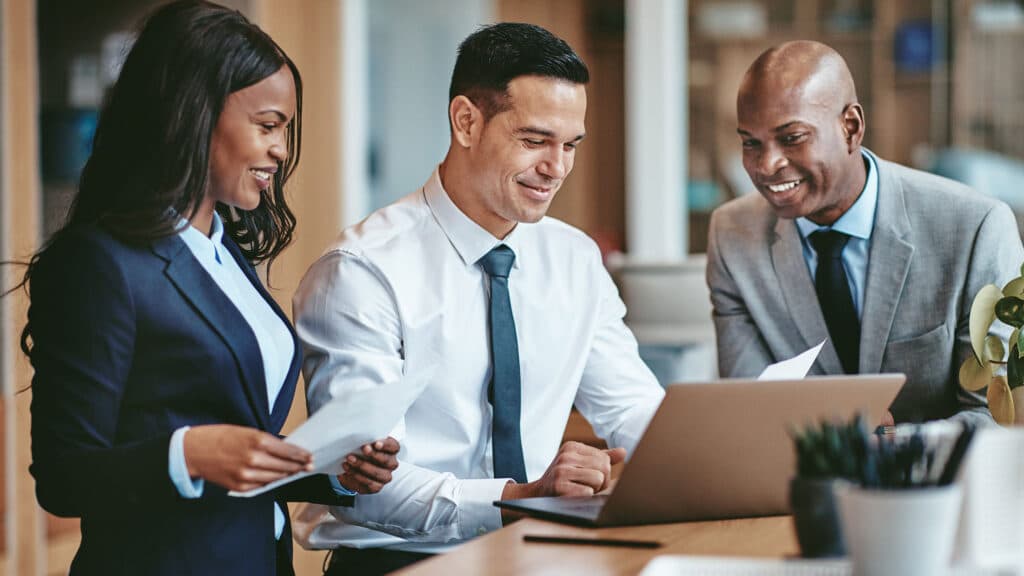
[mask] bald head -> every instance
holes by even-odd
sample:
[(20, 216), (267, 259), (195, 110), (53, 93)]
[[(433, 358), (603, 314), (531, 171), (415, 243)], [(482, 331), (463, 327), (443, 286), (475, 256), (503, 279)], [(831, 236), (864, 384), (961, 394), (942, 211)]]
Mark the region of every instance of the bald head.
[(742, 141), (744, 165), (754, 184), (773, 207), (778, 216), (785, 218), (806, 217), (822, 225), (830, 225), (855, 202), (863, 188), (866, 174), (860, 146), (865, 130), (864, 113), (858, 102), (852, 76), (843, 58), (832, 48), (818, 42), (798, 41), (779, 45), (761, 54), (745, 73), (737, 98), (738, 132)]
[(739, 91), (738, 104), (743, 100), (759, 93), (787, 94), (793, 97), (800, 97), (809, 103), (841, 109), (846, 106), (857, 102), (856, 90), (852, 76), (844, 59), (832, 48), (824, 44), (811, 41), (792, 41), (770, 48), (759, 56), (746, 72)]

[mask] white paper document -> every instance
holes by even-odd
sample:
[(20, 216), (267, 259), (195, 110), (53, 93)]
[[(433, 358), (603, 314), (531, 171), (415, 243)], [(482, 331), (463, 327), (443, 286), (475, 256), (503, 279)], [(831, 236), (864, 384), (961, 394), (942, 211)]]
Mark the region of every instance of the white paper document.
[(342, 460), (349, 454), (356, 451), (363, 445), (378, 439), (385, 438), (398, 424), (411, 404), (419, 395), (426, 383), (425, 378), (406, 378), (401, 381), (366, 389), (334, 399), (323, 406), (284, 440), (313, 453), (313, 470), (294, 474), (250, 491), (243, 492), (231, 491), (229, 495), (243, 497), (256, 496), (292, 481), (314, 474), (322, 473), (338, 475), (342, 473)]
[[(801, 558), (759, 558), (671, 555), (662, 555), (654, 558), (644, 568), (639, 576), (852, 576), (856, 573), (850, 560), (846, 558), (805, 559)], [(1024, 567), (1012, 564), (1006, 564), (995, 567), (985, 567), (954, 563), (944, 576), (1024, 576)]]
[(826, 340), (806, 351), (790, 359), (769, 365), (758, 377), (758, 380), (794, 380), (803, 379), (807, 374), (818, 355)]

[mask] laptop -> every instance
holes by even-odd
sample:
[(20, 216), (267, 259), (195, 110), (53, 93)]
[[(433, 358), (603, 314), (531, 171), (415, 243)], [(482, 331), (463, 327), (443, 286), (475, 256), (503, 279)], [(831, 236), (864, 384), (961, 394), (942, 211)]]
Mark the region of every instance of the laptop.
[(813, 377), (797, 380), (724, 380), (702, 383), (681, 383), (668, 386), (663, 400), (611, 493), (582, 498), (550, 497), (497, 501), (496, 506), (541, 518), (585, 526), (619, 526), (789, 514), (788, 484), (796, 469), (794, 447), (788, 431), (826, 418), (851, 419), (859, 410), (870, 426), (880, 421), (905, 381), (904, 374), (866, 375)]

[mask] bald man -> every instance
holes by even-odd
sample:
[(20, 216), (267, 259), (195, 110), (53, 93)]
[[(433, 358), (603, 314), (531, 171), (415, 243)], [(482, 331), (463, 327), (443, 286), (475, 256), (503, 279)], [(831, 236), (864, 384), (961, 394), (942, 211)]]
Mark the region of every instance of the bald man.
[(958, 367), (970, 353), (969, 312), (973, 297), (984, 284), (1002, 285), (1018, 273), (1024, 254), (1014, 217), (1006, 205), (957, 183), (880, 159), (861, 145), (866, 130), (865, 117), (846, 63), (834, 50), (823, 44), (805, 41), (782, 44), (763, 53), (746, 72), (737, 97), (738, 133), (742, 143), (744, 166), (759, 194), (746, 195), (721, 206), (711, 215), (707, 276), (713, 305), (721, 376), (753, 377), (769, 364), (788, 358), (828, 338), (811, 372), (817, 374), (903, 372), (908, 379), (886, 416), (898, 422), (952, 418), (991, 423), (984, 396), (966, 391), (958, 383)]

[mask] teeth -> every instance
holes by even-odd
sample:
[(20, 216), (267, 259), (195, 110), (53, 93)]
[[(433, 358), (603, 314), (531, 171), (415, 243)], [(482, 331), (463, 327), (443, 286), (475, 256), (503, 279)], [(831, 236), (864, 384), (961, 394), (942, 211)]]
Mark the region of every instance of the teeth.
[(250, 172), (259, 179), (264, 181), (269, 182), (271, 178), (271, 173), (265, 171), (254, 169), (250, 169)]
[(794, 188), (801, 183), (801, 180), (795, 180), (787, 183), (776, 185), (769, 185), (768, 187), (772, 192), (779, 193), (784, 192), (790, 190)]

